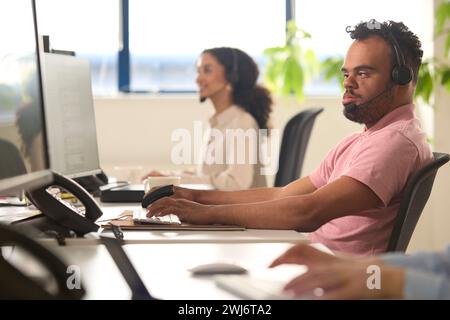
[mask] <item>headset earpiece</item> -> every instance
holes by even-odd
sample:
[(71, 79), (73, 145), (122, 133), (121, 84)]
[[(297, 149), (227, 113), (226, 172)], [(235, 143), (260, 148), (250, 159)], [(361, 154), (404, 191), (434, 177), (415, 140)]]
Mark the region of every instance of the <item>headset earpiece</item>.
[(392, 71), (391, 77), (393, 81), (393, 82), (399, 85), (407, 85), (412, 79), (412, 72), (410, 68), (406, 66), (399, 66), (394, 68)]
[(238, 56), (235, 48), (230, 48), (232, 56), (232, 63), (231, 72), (227, 73), (227, 79), (232, 85), (233, 86), (238, 83), (239, 79), (238, 64)]
[(391, 32), (388, 32), (390, 40), (391, 46), (394, 52), (396, 62), (392, 70), (391, 74), (391, 78), (394, 83), (398, 85), (406, 85), (412, 80), (413, 74), (412, 69), (407, 66), (403, 55), (397, 41), (394, 37)]

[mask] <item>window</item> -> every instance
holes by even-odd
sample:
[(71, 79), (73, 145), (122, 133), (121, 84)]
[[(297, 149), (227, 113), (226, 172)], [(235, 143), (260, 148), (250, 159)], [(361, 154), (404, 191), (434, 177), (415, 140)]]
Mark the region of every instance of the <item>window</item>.
[[(344, 29), (348, 26), (356, 24), (361, 21), (373, 19), (380, 21), (392, 20), (404, 22), (420, 39), (426, 56), (432, 56), (433, 38), (433, 0), (385, 0), (371, 1), (349, 0), (332, 1), (328, 0), (296, 0), (295, 16), (298, 27), (312, 34), (312, 38), (308, 44), (315, 52), (318, 58), (322, 60), (332, 55), (339, 55), (344, 56), (348, 47), (352, 41)], [(313, 94), (329, 94), (338, 93), (340, 90), (337, 84), (332, 85), (318, 81), (305, 88), (306, 93)]]
[(38, 29), (40, 34), (50, 36), (51, 47), (55, 49), (75, 51), (77, 56), (89, 59), (91, 64), (93, 88), (94, 94), (109, 94), (117, 91), (117, 55), (119, 43), (119, 0), (97, 0), (93, 1), (87, 0), (40, 0), (36, 2)]
[[(195, 91), (196, 59), (203, 49), (218, 46), (231, 46), (243, 49), (255, 58), (263, 72), (264, 62), (262, 52), (265, 48), (283, 44), (285, 36), (286, 2), (291, 1), (269, 0), (151, 0), (129, 0), (129, 36), (131, 68), (130, 91), (159, 92), (176, 92)], [(74, 50), (78, 56), (88, 58), (91, 63), (94, 95), (116, 93), (118, 85), (118, 52), (120, 44), (120, 0), (38, 0), (37, 13), (39, 34), (49, 34), (53, 49)], [(432, 56), (433, 38), (433, 0), (394, 0), (363, 1), (357, 0), (297, 0), (294, 12), (298, 26), (313, 35), (308, 44), (321, 60), (331, 55), (344, 55), (351, 41), (345, 31), (345, 27), (369, 19), (402, 21), (421, 38), (426, 56)], [(316, 80), (305, 88), (306, 94), (336, 94), (340, 92), (339, 85)]]
[(198, 56), (203, 49), (219, 46), (228, 46), (237, 47), (247, 52), (262, 66), (263, 61), (262, 52), (265, 48), (283, 44), (285, 36), (285, 23), (286, 19), (285, 2), (277, 0), (228, 0), (224, 1), (200, 0), (157, 0), (152, 1), (144, 0), (130, 0), (129, 4), (131, 71), (131, 91), (148, 91), (152, 92), (177, 91), (196, 91), (195, 79), (196, 73), (195, 63)]
[[(232, 46), (241, 48), (254, 57), (261, 67), (264, 61), (262, 55), (263, 49), (280, 44), (284, 41), (285, 15), (285, 1), (273, 0), (229, 0), (225, 1), (215, 0), (152, 0), (129, 0), (129, 36), (131, 68), (130, 91), (159, 92), (174, 92), (195, 91), (196, 59), (203, 49), (216, 46)], [(55, 49), (75, 51), (77, 56), (88, 58), (91, 63), (94, 95), (100, 95), (116, 93), (118, 85), (118, 54), (120, 43), (120, 34), (121, 0), (38, 0), (37, 5), (37, 13), (39, 33), (50, 36), (51, 47)]]

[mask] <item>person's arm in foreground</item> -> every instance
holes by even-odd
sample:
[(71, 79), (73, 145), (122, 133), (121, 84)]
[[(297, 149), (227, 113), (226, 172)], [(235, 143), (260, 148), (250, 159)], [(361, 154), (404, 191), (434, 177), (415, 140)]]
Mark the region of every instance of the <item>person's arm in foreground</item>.
[[(409, 257), (399, 253), (388, 255), (402, 260), (401, 266), (395, 266), (390, 264), (388, 259), (383, 259), (387, 256), (363, 258), (336, 257), (322, 252), (310, 246), (302, 244), (291, 248), (272, 263), (271, 267), (287, 263), (306, 264), (309, 270), (304, 274), (292, 280), (284, 288), (295, 295), (323, 299), (450, 299), (450, 283), (448, 275), (449, 269), (445, 274), (416, 269), (418, 258), (413, 256)], [(435, 260), (434, 265), (439, 265), (439, 271), (448, 267), (447, 263), (442, 258), (442, 253), (430, 253), (429, 255), (420, 257), (428, 260)], [(411, 264), (406, 263), (411, 258)]]
[(390, 265), (394, 266), (407, 268), (406, 275), (405, 289), (404, 291), (406, 299), (450, 299), (450, 245), (446, 250), (439, 252), (419, 252), (409, 255), (390, 253), (379, 256), (386, 265)]
[(252, 228), (293, 229), (306, 232), (315, 230), (326, 222), (339, 217), (366, 210), (381, 205), (381, 201), (370, 188), (355, 179), (347, 177), (341, 177), (335, 181), (311, 193), (300, 195), (294, 195), (272, 200), (250, 203), (226, 205), (204, 205), (183, 199), (175, 199), (170, 197), (162, 198), (148, 207), (149, 211), (148, 216), (157, 216), (171, 214), (177, 214), (182, 221), (199, 224), (232, 224)]
[[(300, 297), (318, 299), (399, 299), (403, 298), (403, 291), (405, 275), (404, 269), (384, 265), (381, 260), (374, 258), (361, 258), (339, 257), (333, 256), (305, 244), (301, 244), (293, 247), (279, 257), (272, 263), (270, 267), (275, 267), (281, 264), (291, 263), (307, 265), (308, 269), (305, 273), (295, 278), (288, 282), (284, 289), (292, 295)], [(378, 284), (374, 276), (374, 268), (378, 268), (380, 276)]]
[(424, 271), (441, 274), (446, 276), (450, 278), (450, 246), (448, 246), (446, 250), (439, 252), (420, 251), (409, 255), (400, 254), (396, 253), (387, 253), (380, 256), (380, 257), (385, 263), (401, 267), (408, 267)]

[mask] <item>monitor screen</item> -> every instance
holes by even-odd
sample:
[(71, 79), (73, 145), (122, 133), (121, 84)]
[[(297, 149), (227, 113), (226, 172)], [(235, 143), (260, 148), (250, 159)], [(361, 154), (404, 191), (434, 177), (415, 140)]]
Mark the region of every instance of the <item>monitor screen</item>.
[(37, 47), (37, 36), (35, 18), (34, 2), (30, 0), (12, 0), (10, 1), (0, 1), (0, 156), (0, 193), (35, 187), (39, 186), (50, 181), (51, 176), (47, 170), (48, 166), (45, 134), (39, 59)]
[(72, 178), (87, 176), (100, 172), (95, 119), (91, 81), (90, 65), (88, 60), (66, 55), (47, 53), (41, 53), (42, 57), (43, 88), (44, 94), (47, 135), (50, 165), (52, 170)]

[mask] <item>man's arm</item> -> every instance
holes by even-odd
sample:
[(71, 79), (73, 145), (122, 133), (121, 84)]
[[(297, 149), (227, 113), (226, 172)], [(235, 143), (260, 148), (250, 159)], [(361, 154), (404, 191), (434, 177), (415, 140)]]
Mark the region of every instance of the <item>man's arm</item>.
[(233, 204), (252, 203), (272, 200), (289, 196), (307, 194), (317, 190), (308, 177), (304, 177), (297, 180), (284, 187), (263, 188), (235, 191), (222, 191), (210, 190), (212, 191), (194, 190), (186, 189), (178, 187), (175, 188), (175, 198), (182, 198), (204, 204)]
[(213, 209), (213, 214), (218, 223), (228, 224), (228, 223), (240, 225), (251, 228), (295, 229), (299, 231), (312, 232), (330, 220), (357, 212), (360, 212), (381, 205), (381, 201), (369, 187), (354, 179), (347, 177), (342, 177), (337, 180), (323, 187), (312, 193), (298, 196), (291, 196), (284, 198), (263, 202), (244, 205), (220, 206)]
[(240, 225), (249, 228), (292, 229), (307, 232), (313, 231), (333, 219), (379, 206), (383, 203), (370, 188), (355, 179), (347, 177), (341, 177), (335, 181), (311, 193), (300, 195), (290, 195), (272, 200), (253, 203), (246, 203), (227, 205), (201, 205), (189, 201), (164, 198), (159, 200), (149, 207), (149, 216), (173, 213), (179, 216), (182, 221), (200, 224), (211, 224), (215, 223)]

